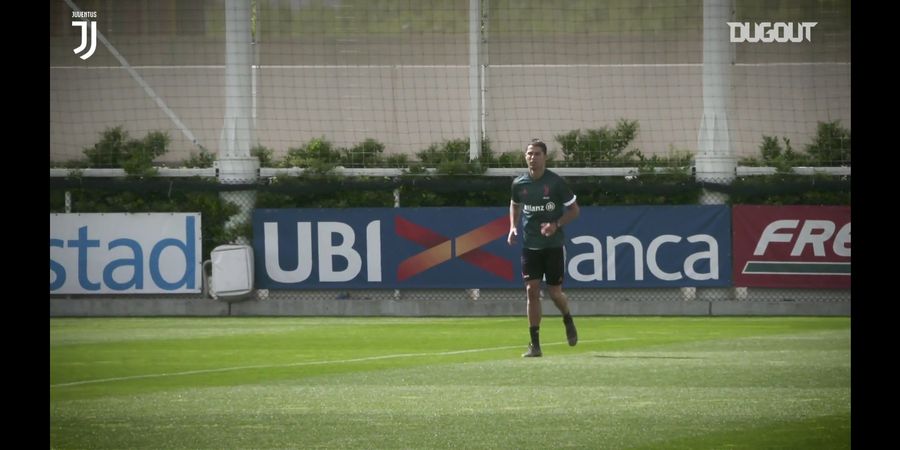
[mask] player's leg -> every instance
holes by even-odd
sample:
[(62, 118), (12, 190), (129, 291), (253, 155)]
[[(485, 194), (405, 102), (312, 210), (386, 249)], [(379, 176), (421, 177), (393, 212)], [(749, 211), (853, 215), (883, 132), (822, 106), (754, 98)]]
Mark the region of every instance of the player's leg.
[(577, 331), (569, 309), (567, 296), (562, 290), (562, 285), (548, 285), (547, 288), (548, 293), (557, 308), (559, 309), (563, 316), (563, 321), (565, 326), (568, 345), (573, 346), (577, 344), (578, 338)]
[(566, 294), (562, 290), (562, 284), (564, 277), (565, 256), (563, 247), (558, 249), (548, 249), (547, 260), (547, 292), (550, 297), (563, 316), (563, 320), (565, 327), (568, 344), (572, 346), (576, 345), (578, 340), (576, 328), (572, 317), (570, 311)]
[(536, 280), (530, 280), (526, 282), (527, 306), (527, 314), (530, 327), (539, 327), (542, 319), (542, 312), (540, 294), (540, 288), (541, 279)]
[(561, 312), (563, 316), (570, 315), (570, 310), (569, 308), (567, 295), (562, 291), (562, 285), (553, 285), (547, 284), (547, 292), (550, 297), (559, 311)]
[(564, 316), (570, 314), (567, 297), (562, 290), (562, 285), (564, 277), (564, 252), (562, 247), (558, 248), (545, 249), (544, 254), (546, 273), (547, 292), (555, 305)]
[(523, 249), (522, 260), (522, 268), (525, 285), (527, 301), (527, 315), (529, 326), (530, 341), (527, 352), (521, 356), (526, 357), (537, 357), (542, 355), (540, 344), (539, 330), (542, 317), (542, 311), (540, 299), (540, 286), (544, 271), (539, 252), (527, 249)]
[(522, 356), (529, 357), (533, 357), (542, 356), (539, 333), (540, 325), (542, 317), (542, 311), (540, 297), (540, 279), (536, 280), (530, 280), (526, 282), (527, 302), (527, 313), (529, 324), (530, 343), (527, 352)]

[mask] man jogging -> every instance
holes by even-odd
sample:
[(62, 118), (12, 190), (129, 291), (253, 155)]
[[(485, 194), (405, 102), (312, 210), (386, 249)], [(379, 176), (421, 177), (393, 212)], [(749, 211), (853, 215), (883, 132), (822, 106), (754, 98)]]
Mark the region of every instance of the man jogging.
[(568, 344), (573, 347), (578, 341), (575, 325), (569, 310), (567, 298), (562, 289), (565, 262), (564, 249), (565, 240), (563, 228), (577, 218), (580, 212), (575, 196), (562, 177), (546, 169), (547, 147), (541, 140), (535, 139), (526, 147), (525, 157), (529, 172), (514, 179), (511, 187), (510, 218), (509, 245), (515, 244), (520, 233), (518, 226), (522, 222), (521, 231), (523, 242), (521, 261), (527, 297), (527, 314), (531, 341), (523, 357), (542, 357), (539, 335), (542, 312), (540, 298), (541, 280), (545, 280), (548, 294), (563, 316)]

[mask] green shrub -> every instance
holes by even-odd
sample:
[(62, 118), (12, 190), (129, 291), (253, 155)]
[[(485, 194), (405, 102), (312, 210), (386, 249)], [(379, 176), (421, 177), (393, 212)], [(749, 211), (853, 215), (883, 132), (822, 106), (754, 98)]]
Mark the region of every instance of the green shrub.
[(204, 147), (199, 154), (190, 153), (190, 157), (182, 162), (183, 167), (190, 168), (212, 168), (217, 157), (209, 152), (208, 153)]
[(410, 166), (409, 158), (407, 154), (393, 154), (388, 156), (385, 160), (386, 166), (390, 168), (406, 168)]
[(112, 128), (108, 128), (102, 132), (100, 141), (89, 148), (85, 148), (83, 152), (87, 158), (89, 167), (96, 168), (112, 168), (121, 167), (131, 176), (150, 176), (158, 173), (152, 164), (153, 160), (167, 152), (170, 141), (168, 134), (160, 131), (151, 131), (142, 139), (131, 139), (121, 125)]
[(689, 174), (694, 164), (694, 153), (688, 150), (670, 148), (668, 155), (654, 155), (648, 158), (645, 157), (641, 154), (637, 155), (639, 160), (637, 164), (640, 173), (644, 174), (657, 173), (659, 168), (665, 169), (663, 173)]
[(798, 205), (851, 205), (851, 178), (847, 176), (835, 176), (823, 174), (811, 175), (800, 175), (783, 173), (773, 175), (742, 177), (735, 179), (725, 190), (729, 195), (729, 204)]
[(763, 135), (763, 141), (759, 147), (762, 158), (759, 160), (752, 158), (744, 158), (738, 161), (738, 165), (749, 166), (764, 166), (775, 167), (777, 172), (782, 173), (790, 173), (793, 167), (810, 165), (812, 162), (809, 156), (801, 153), (795, 152), (790, 144), (790, 140), (786, 138), (782, 138), (783, 146), (779, 141), (777, 137)]
[(343, 177), (337, 176), (311, 177), (305, 175), (298, 177), (279, 177), (271, 179), (269, 185), (262, 187), (258, 190), (256, 208), (338, 208), (361, 207), (392, 207), (394, 203), (393, 190), (395, 186), (390, 180), (373, 177)]
[(817, 125), (817, 134), (811, 143), (807, 145), (806, 152), (816, 161), (822, 165), (833, 166), (850, 165), (851, 161), (851, 135), (850, 130), (845, 128), (840, 125), (840, 121), (837, 120), (832, 122), (819, 122)]
[(496, 167), (509, 168), (524, 168), (526, 164), (524, 157), (524, 151), (509, 151), (502, 153), (496, 157), (493, 165)]
[(255, 156), (259, 161), (261, 167), (276, 167), (276, 163), (273, 159), (273, 155), (274, 151), (262, 145), (259, 144), (251, 148), (250, 153), (251, 156)]
[(485, 172), (493, 157), (492, 151), (490, 147), (490, 141), (486, 139), (482, 141), (481, 156), (473, 161), (469, 161), (469, 139), (454, 139), (438, 144), (433, 144), (426, 149), (416, 153), (423, 166), (435, 168), (438, 174), (449, 175), (458, 175), (481, 174)]
[(661, 205), (698, 204), (702, 189), (688, 172), (663, 174), (647, 174), (634, 177), (573, 177), (567, 180), (576, 196), (580, 206), (639, 205)]
[(309, 173), (325, 174), (334, 169), (337, 165), (341, 158), (341, 153), (339, 149), (334, 149), (331, 142), (322, 138), (314, 138), (305, 145), (301, 147), (289, 148), (288, 153), (280, 167), (294, 167), (307, 168)]
[(757, 167), (763, 166), (774, 167), (780, 173), (790, 173), (793, 167), (804, 166), (834, 166), (851, 165), (851, 140), (850, 131), (842, 127), (839, 121), (817, 123), (817, 132), (811, 143), (806, 145), (805, 152), (797, 152), (793, 150), (789, 139), (782, 137), (780, 142), (777, 137), (763, 135), (763, 140), (759, 148), (760, 158), (751, 157), (741, 158), (737, 165)]
[(628, 145), (635, 139), (639, 127), (637, 121), (621, 119), (614, 129), (603, 127), (598, 129), (576, 130), (556, 136), (556, 141), (561, 145), (564, 159), (561, 165), (568, 167), (624, 167), (636, 165), (640, 158), (641, 153), (639, 149), (627, 150)]
[(342, 154), (341, 163), (344, 167), (353, 168), (380, 167), (383, 163), (382, 153), (383, 153), (385, 146), (381, 143), (374, 139), (369, 138), (349, 149), (343, 149)]

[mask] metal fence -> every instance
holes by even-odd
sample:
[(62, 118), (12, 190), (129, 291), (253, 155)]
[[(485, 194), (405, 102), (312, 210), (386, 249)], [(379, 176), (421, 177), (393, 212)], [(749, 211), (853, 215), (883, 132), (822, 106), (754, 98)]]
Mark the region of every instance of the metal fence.
[[(588, 1), (398, 0), (119, 2), (50, 0), (50, 212), (201, 212), (204, 249), (250, 239), (249, 215), (254, 208), (476, 206), (506, 206), (510, 176), (522, 168), (522, 143), (539, 136), (551, 146), (552, 165), (576, 187), (580, 205), (763, 204), (806, 205), (850, 205), (850, 124), (850, 1), (817, 2), (726, 0), (675, 0), (670, 2)], [(253, 299), (227, 306), (229, 311), (264, 314), (449, 314), (456, 313), (515, 314), (524, 310), (524, 289), (259, 291)], [(793, 313), (849, 312), (850, 290), (733, 288), (725, 289), (572, 289), (572, 303), (597, 314), (714, 313), (711, 305), (723, 305), (722, 313), (787, 311), (778, 308), (730, 309), (732, 304), (841, 305), (836, 309), (793, 309)], [(748, 25), (816, 23), (809, 39), (765, 43), (760, 36), (738, 42), (728, 36), (729, 21)], [(51, 296), (51, 305), (72, 314), (91, 309), (84, 296)], [(137, 295), (126, 297), (138, 312), (143, 302), (168, 302), (172, 296)], [(81, 52), (94, 24), (97, 51)], [(417, 302), (448, 305), (417, 311)], [(184, 298), (200, 304), (213, 301), (198, 295)], [(376, 301), (382, 309), (355, 308)]]
[[(516, 314), (524, 311), (524, 289), (461, 289), (287, 290), (259, 290), (239, 304), (229, 305), (229, 311), (247, 314), (323, 314), (327, 315), (360, 314), (417, 315)], [(701, 314), (711, 304), (730, 305), (732, 313), (778, 314), (782, 313), (830, 314), (836, 304), (839, 311), (849, 311), (850, 291), (842, 289), (794, 289), (748, 288), (739, 286), (731, 288), (567, 289), (574, 311), (592, 314)], [(367, 185), (359, 178), (319, 180), (318, 190), (311, 193), (302, 185), (284, 187), (265, 180), (254, 190), (246, 186), (223, 197), (220, 191), (229, 187), (212, 182), (205, 185), (205, 194), (247, 210), (274, 201), (266, 196), (291, 199), (296, 207), (320, 207), (316, 202), (343, 197), (357, 197), (366, 203), (351, 206), (380, 207), (404, 207), (406, 193), (412, 206), (447, 206), (447, 199), (433, 198), (423, 200), (412, 187), (415, 183), (442, 182), (427, 177), (405, 182), (377, 180)], [(733, 190), (744, 179), (724, 180), (720, 183), (690, 181), (670, 184), (654, 179), (654, 174), (628, 179), (599, 178), (569, 177), (582, 206), (598, 206), (628, 203), (638, 196), (659, 204), (728, 204), (746, 194)], [(196, 183), (177, 179), (159, 180), (61, 179), (51, 184), (51, 212), (113, 212), (96, 202), (96, 198), (116, 196), (148, 199), (145, 207), (158, 212), (163, 209), (150, 200), (150, 191), (174, 201), (183, 193), (194, 195), (204, 192)], [(850, 186), (847, 177), (831, 177), (831, 184), (808, 177), (796, 177), (801, 181), (806, 180), (805, 191), (798, 193), (798, 188), (787, 183), (772, 183), (766, 194), (772, 203), (778, 203), (778, 195), (788, 195), (794, 203), (803, 202), (803, 192), (817, 205), (824, 199), (837, 204), (849, 203)], [(480, 177), (484, 185), (458, 180), (469, 187), (444, 190), (453, 195), (471, 194), (481, 196), (494, 192), (496, 198), (508, 200), (509, 177)], [(250, 241), (252, 230), (238, 225), (239, 233), (217, 235), (218, 242), (204, 235), (205, 255), (216, 245)], [(135, 295), (126, 298), (138, 302), (173, 299), (172, 295)], [(176, 297), (199, 303), (217, 302), (204, 295), (182, 295)], [(225, 222), (213, 212), (204, 215), (202, 223), (219, 226)], [(116, 298), (115, 296), (51, 295), (52, 299)], [(778, 304), (789, 309), (754, 309), (753, 304)], [(546, 314), (556, 313), (549, 302), (545, 307)], [(804, 305), (818, 305), (818, 309), (804, 309)], [(418, 302), (432, 302), (427, 305), (409, 306)], [(482, 206), (505, 206), (502, 200), (496, 204)], [(734, 303), (745, 305), (734, 310)]]

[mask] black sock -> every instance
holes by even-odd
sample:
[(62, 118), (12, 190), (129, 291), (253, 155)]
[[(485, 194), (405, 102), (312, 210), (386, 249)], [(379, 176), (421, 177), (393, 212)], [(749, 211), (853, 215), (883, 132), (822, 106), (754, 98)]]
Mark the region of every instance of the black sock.
[(531, 326), (529, 329), (530, 333), (531, 341), (533, 347), (537, 347), (538, 348), (540, 347), (539, 332), (539, 326)]
[(567, 313), (563, 315), (563, 322), (566, 323), (572, 323), (573, 321), (573, 319), (570, 313)]

